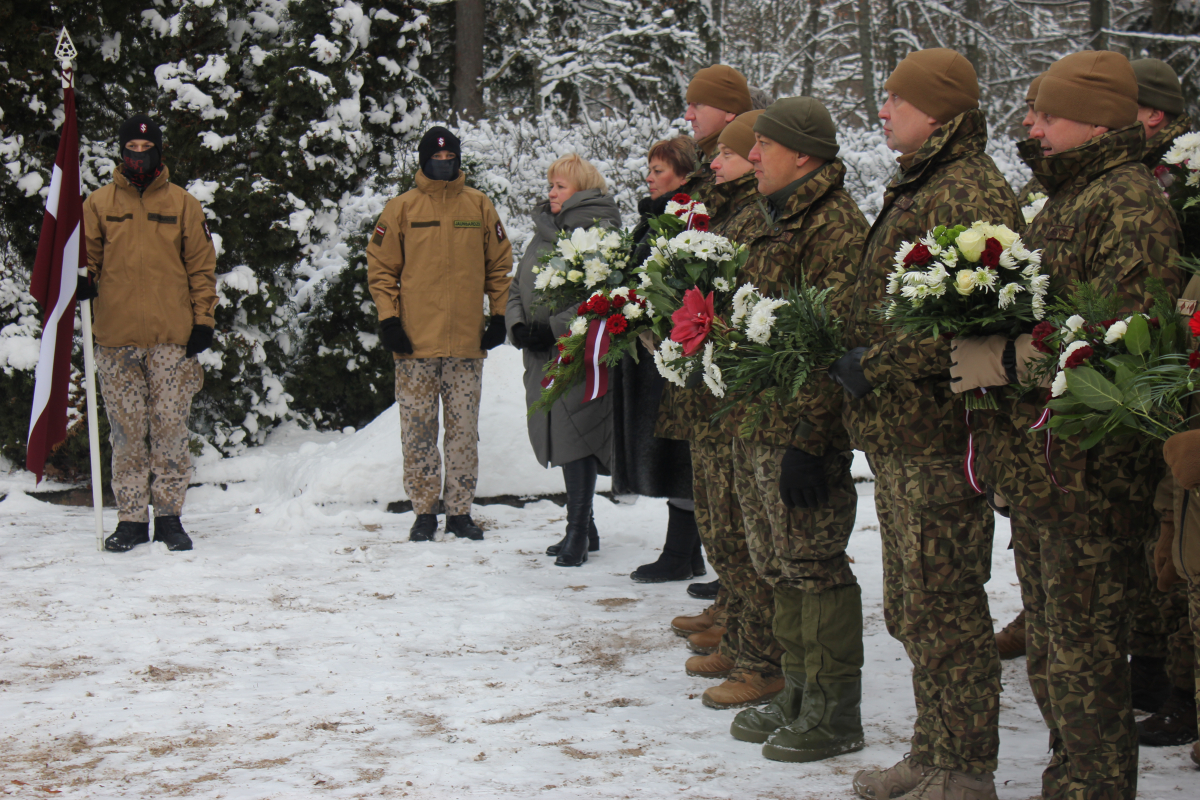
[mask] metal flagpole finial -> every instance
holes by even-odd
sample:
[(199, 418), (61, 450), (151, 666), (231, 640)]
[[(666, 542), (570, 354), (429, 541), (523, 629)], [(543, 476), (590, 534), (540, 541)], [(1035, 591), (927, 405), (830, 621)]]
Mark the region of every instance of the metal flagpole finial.
[(69, 62), (74, 60), (78, 54), (78, 52), (71, 39), (65, 25), (61, 30), (58, 40), (55, 52), (55, 57), (60, 61), (65, 62)]

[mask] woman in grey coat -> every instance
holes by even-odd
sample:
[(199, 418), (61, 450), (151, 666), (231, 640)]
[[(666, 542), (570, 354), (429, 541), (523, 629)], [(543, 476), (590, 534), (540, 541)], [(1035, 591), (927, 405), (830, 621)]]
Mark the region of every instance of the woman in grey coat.
[[(533, 267), (537, 266), (540, 258), (557, 244), (558, 232), (597, 225), (614, 228), (620, 226), (620, 213), (596, 167), (575, 154), (558, 159), (548, 170), (549, 198), (537, 205), (532, 216), (536, 231), (519, 264), (511, 286), (505, 318), (511, 342), (523, 352), (525, 390), (527, 408), (540, 398), (545, 370), (556, 354), (556, 339), (567, 332), (577, 304), (555, 310), (535, 303)], [(579, 566), (587, 560), (587, 552), (598, 550), (598, 535), (591, 515), (597, 475), (610, 473), (612, 444), (612, 394), (584, 403), (582, 399), (584, 388), (581, 384), (571, 390), (547, 411), (527, 416), (530, 442), (540, 463), (550, 467), (562, 466), (567, 497), (567, 528), (565, 538), (547, 549), (547, 555), (555, 555), (557, 566)]]

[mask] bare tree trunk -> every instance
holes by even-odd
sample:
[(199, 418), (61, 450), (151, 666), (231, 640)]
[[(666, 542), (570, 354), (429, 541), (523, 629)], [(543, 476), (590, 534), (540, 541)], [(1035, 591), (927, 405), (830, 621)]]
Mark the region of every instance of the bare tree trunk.
[[(1151, 14), (1150, 31), (1158, 33), (1178, 33), (1183, 31), (1174, 29), (1172, 25), (1172, 13), (1174, 9), (1175, 0), (1150, 0)], [(1159, 58), (1166, 58), (1173, 48), (1171, 44), (1167, 42), (1154, 41), (1147, 46), (1151, 56)]]
[(485, 21), (484, 0), (457, 0), (456, 9), (455, 72), (452, 92), (453, 112), (460, 112), (469, 119), (475, 120), (484, 115), (483, 94), (482, 90), (484, 30)]
[(857, 21), (862, 69), (862, 77), (865, 124), (872, 125), (878, 113), (877, 98), (875, 83), (875, 66), (872, 37), (871, 22), (872, 10), (870, 0), (858, 0), (858, 17)]
[(711, 0), (710, 5), (712, 14), (711, 25), (712, 34), (707, 45), (707, 53), (712, 64), (721, 64), (723, 32), (722, 28), (724, 0)]
[(884, 54), (884, 69), (890, 75), (895, 69), (899, 61), (896, 40), (894, 34), (897, 23), (895, 0), (886, 0), (884, 11), (883, 24), (887, 32)]
[[(972, 28), (966, 31), (966, 45), (964, 54), (967, 59), (974, 67), (979, 78), (983, 78), (985, 66), (982, 62), (983, 52), (979, 45), (979, 35), (976, 29)], [(964, 7), (964, 18), (975, 25), (981, 25), (983, 20), (980, 0), (965, 0)]]
[(1089, 0), (1089, 29), (1092, 33), (1090, 44), (1091, 48), (1097, 50), (1109, 50), (1109, 39), (1108, 34), (1102, 31), (1110, 26), (1110, 0)]
[(811, 96), (815, 74), (816, 44), (822, 0), (808, 0), (808, 13), (806, 23), (807, 36), (804, 48), (804, 66), (802, 75), (801, 92), (802, 96)]

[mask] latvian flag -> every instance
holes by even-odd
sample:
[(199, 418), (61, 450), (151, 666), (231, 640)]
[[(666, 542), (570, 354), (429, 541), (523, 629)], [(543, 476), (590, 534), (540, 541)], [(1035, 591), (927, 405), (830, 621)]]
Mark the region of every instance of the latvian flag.
[(26, 468), (35, 473), (40, 483), (49, 451), (66, 438), (67, 409), (75, 315), (75, 295), (79, 268), (86, 267), (86, 246), (83, 228), (78, 135), (73, 87), (64, 89), (65, 119), (48, 195), (36, 259), (31, 279), (31, 293), (43, 308), (43, 328), (39, 358), (35, 374), (35, 386), (28, 440)]

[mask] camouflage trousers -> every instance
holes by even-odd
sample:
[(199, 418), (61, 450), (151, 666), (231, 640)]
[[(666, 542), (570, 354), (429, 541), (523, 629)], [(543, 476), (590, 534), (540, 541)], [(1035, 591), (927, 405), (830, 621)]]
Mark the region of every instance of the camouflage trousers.
[(936, 458), (895, 456), (876, 452), (869, 457), (875, 476), (875, 498), (883, 549), (885, 621), (890, 634), (904, 644), (913, 666), (913, 683), (917, 715), (909, 751), (916, 762), (974, 774), (995, 771), (997, 764), (1001, 670), (985, 585), (990, 578), (994, 518), (983, 496), (975, 493), (964, 477), (962, 457)]
[[(482, 379), (483, 359), (451, 358), (396, 359), (396, 396), (400, 414), (404, 465), (403, 485), (417, 515), (437, 513), (440, 499), (446, 515), (469, 514), (477, 483), (478, 461), (478, 419)], [(442, 454), (438, 451), (439, 429), (439, 400), (445, 429), (443, 444), (445, 459), (445, 489), (443, 497)]]
[(731, 441), (706, 439), (692, 441), (691, 448), (694, 482), (695, 518), (707, 556), (727, 594), (727, 628), (719, 651), (739, 667), (776, 677), (780, 672), (782, 649), (773, 636), (774, 596), (771, 586), (760, 578), (753, 564), (747, 543), (742, 512), (736, 495), (733, 451)]
[(1200, 724), (1200, 581), (1193, 581), (1186, 584), (1189, 605), (1190, 627), (1191, 641), (1194, 647), (1193, 654), (1195, 668), (1193, 674), (1195, 696), (1197, 700), (1198, 722)]
[(191, 472), (191, 459), (187, 421), (193, 396), (203, 386), (203, 369), (195, 358), (186, 358), (184, 346), (158, 343), (150, 348), (95, 346), (95, 358), (110, 427), (110, 441), (112, 448), (112, 481), (120, 521), (148, 522), (147, 506), (153, 504), (155, 516), (180, 516)]
[(1043, 775), (1043, 797), (1056, 800), (1132, 800), (1136, 795), (1138, 746), (1130, 695), (1129, 669), (1125, 653), (1130, 618), (1127, 593), (1130, 565), (1140, 564), (1140, 540), (1102, 535), (1089, 535), (1088, 529), (1067, 531), (1043, 509), (1033, 515), (1010, 496), (1015, 555), (1026, 616), (1028, 678), (1050, 734), (1051, 760)]
[(857, 504), (857, 493), (850, 472), (852, 452), (836, 453), (825, 461), (831, 503), (819, 509), (787, 509), (779, 496), (779, 485), (782, 460), (787, 449), (755, 444), (739, 438), (734, 440), (734, 469), (737, 498), (744, 517), (747, 543), (752, 561), (760, 577), (772, 587), (782, 583), (813, 594), (857, 582), (845, 550), (854, 526)]
[(1166, 670), (1175, 687), (1191, 689), (1195, 663), (1188, 619), (1188, 602), (1186, 585), (1182, 582), (1177, 583), (1164, 592), (1158, 589), (1153, 563), (1153, 555), (1159, 534), (1158, 528), (1149, 528), (1144, 541), (1144, 560), (1131, 564), (1129, 586), (1131, 617), (1129, 651), (1131, 655), (1166, 659)]

